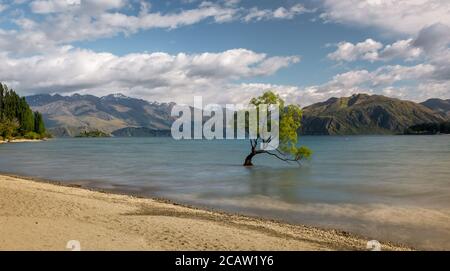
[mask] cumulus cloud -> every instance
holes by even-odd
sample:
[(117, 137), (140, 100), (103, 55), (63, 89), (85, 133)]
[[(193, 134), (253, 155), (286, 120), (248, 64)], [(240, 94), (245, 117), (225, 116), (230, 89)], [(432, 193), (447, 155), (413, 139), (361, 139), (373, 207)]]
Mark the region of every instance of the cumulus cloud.
[[(437, 71), (433, 65), (427, 64), (420, 64), (411, 66), (392, 65), (383, 66), (372, 71), (364, 70), (353, 70), (335, 75), (331, 80), (320, 85), (305, 86), (301, 87), (297, 86), (266, 84), (243, 84), (229, 85), (221, 98), (224, 101), (226, 96), (230, 100), (239, 102), (240, 98), (247, 100), (259, 94), (266, 90), (275, 90), (289, 103), (299, 104), (305, 106), (314, 103), (323, 101), (332, 97), (337, 97), (350, 96), (357, 93), (380, 94), (420, 102), (433, 97), (441, 97), (449, 94), (450, 85), (450, 81), (439, 81), (434, 78)], [(405, 83), (418, 80), (419, 84), (394, 85), (397, 83)]]
[(144, 97), (159, 97), (168, 101), (181, 101), (188, 96), (194, 94), (215, 96), (236, 80), (254, 77), (271, 75), (282, 68), (299, 61), (298, 56), (274, 57), (244, 49), (235, 49), (217, 53), (186, 54), (182, 53), (172, 55), (165, 53), (143, 53), (118, 56), (108, 53), (98, 53), (88, 50), (67, 48), (50, 54), (29, 57), (13, 58), (6, 55), (0, 55), (0, 73), (4, 81), (18, 89), (24, 94), (37, 92), (42, 93), (84, 91), (98, 95), (103, 90), (112, 90), (138, 94)]
[(377, 27), (389, 32), (393, 32), (402, 34), (413, 35), (422, 29), (431, 25), (441, 23), (441, 24), (450, 25), (450, 1), (444, 0), (322, 0), (324, 11), (321, 16), (325, 20), (336, 22), (352, 24), (356, 24), (360, 26), (366, 26)]
[(359, 60), (366, 60), (371, 62), (378, 61), (387, 61), (395, 59), (401, 59), (409, 61), (417, 59), (422, 55), (422, 49), (414, 45), (413, 39), (401, 40), (395, 42), (395, 43), (383, 46), (383, 44), (372, 39), (368, 39), (362, 42), (354, 44), (349, 42), (340, 42), (337, 46), (337, 50), (329, 54), (328, 53), (328, 58), (336, 61), (342, 61), (349, 62)]
[[(359, 60), (380, 61), (378, 60), (387, 61), (395, 59), (407, 60), (420, 60), (424, 63), (410, 67), (406, 66), (382, 66), (375, 71), (370, 73), (366, 72), (367, 83), (374, 87), (381, 85), (386, 85), (405, 80), (410, 80), (415, 79), (416, 88), (411, 86), (405, 87), (392, 87), (387, 86), (383, 93), (387, 94), (396, 93), (403, 96), (407, 96), (406, 92), (411, 91), (410, 96), (418, 98), (424, 96), (419, 90), (427, 93), (438, 95), (437, 97), (448, 96), (449, 92), (447, 88), (447, 95), (443, 95), (443, 89), (435, 86), (448, 86), (450, 79), (450, 28), (446, 25), (438, 23), (424, 28), (413, 38), (397, 41), (392, 44), (383, 47), (381, 44), (370, 40), (355, 44), (344, 42), (339, 43), (336, 50), (328, 55), (330, 59), (338, 61), (352, 61)], [(428, 90), (423, 86), (429, 86)], [(361, 74), (359, 70), (357, 74)]]
[[(397, 60), (423, 62), (420, 64), (412, 67), (394, 65), (382, 66), (371, 72), (366, 71), (367, 80), (364, 84), (384, 94), (405, 97), (416, 100), (433, 97), (445, 97), (450, 95), (450, 88), (445, 89), (450, 83), (450, 1), (442, 0), (322, 0), (322, 12), (321, 17), (327, 22), (334, 22), (363, 27), (370, 27), (383, 31), (385, 37), (398, 38), (395, 42), (376, 48), (367, 47), (367, 41), (355, 44), (347, 42), (338, 43), (336, 50), (328, 55), (330, 59), (343, 62), (348, 62), (358, 60), (367, 60), (372, 62)], [(408, 84), (388, 85), (407, 80), (415, 81)], [(361, 72), (351, 71), (362, 76)]]
[[(233, 0), (227, 0), (212, 2), (200, 1), (188, 9), (182, 9), (167, 12), (153, 11), (150, 4), (145, 1), (140, 1), (140, 7), (134, 5), (139, 1), (123, 0), (34, 0), (28, 4), (31, 11), (41, 16), (28, 16), (24, 14), (11, 21), (17, 25), (19, 29), (10, 30), (0, 29), (0, 47), (3, 51), (24, 54), (41, 53), (46, 50), (53, 50), (62, 45), (67, 45), (77, 41), (95, 40), (114, 36), (121, 33), (128, 35), (144, 30), (159, 28), (166, 29), (172, 29), (195, 24), (205, 21), (211, 21), (217, 23), (223, 23), (240, 20), (253, 21), (275, 19), (291, 19), (307, 10), (299, 4), (287, 8), (281, 7), (271, 10), (262, 10), (262, 14), (258, 15), (254, 14), (260, 12), (258, 8), (248, 9), (238, 6), (239, 1)], [(139, 8), (139, 12), (130, 12), (131, 9)]]
[(373, 61), (378, 59), (378, 52), (383, 46), (382, 44), (371, 39), (368, 39), (363, 42), (357, 43), (358, 44), (353, 44), (349, 42), (341, 42), (336, 46), (338, 47), (336, 51), (328, 55), (328, 59), (329, 58), (336, 61), (354, 61), (360, 59), (368, 60)]
[(154, 28), (174, 29), (203, 22), (224, 23), (233, 21), (250, 22), (291, 19), (301, 14), (313, 11), (300, 4), (269, 9), (239, 7), (239, 0), (204, 1), (184, 0), (186, 4), (180, 9), (169, 11), (157, 11), (145, 1), (128, 0), (14, 0), (28, 6), (33, 14), (22, 13), (12, 18), (17, 27), (5, 29), (0, 28), (0, 79), (17, 88), (22, 94), (60, 92), (68, 93), (77, 92), (101, 95), (117, 91), (151, 100), (183, 102), (189, 102), (193, 95), (203, 95), (206, 102), (242, 102), (269, 89), (274, 89), (290, 103), (309, 104), (334, 96), (347, 96), (359, 92), (380, 93), (417, 100), (426, 97), (450, 95), (450, 52), (448, 47), (450, 42), (450, 2), (442, 0), (323, 0), (322, 19), (329, 21), (378, 28), (396, 38), (389, 44), (383, 44), (374, 38), (355, 43), (344, 41), (337, 44), (336, 50), (327, 56), (332, 60), (346, 62), (361, 60), (370, 61), (413, 60), (417, 62), (400, 65), (387, 65), (372, 69), (359, 68), (335, 75), (326, 83), (309, 86), (295, 86), (275, 84), (244, 83), (240, 81), (251, 81), (254, 77), (270, 75), (301, 60), (298, 56), (271, 56), (243, 49), (236, 49), (215, 53), (180, 54), (154, 53), (138, 53), (119, 56), (109, 53), (100, 53), (72, 47), (75, 42), (110, 37), (122, 33), (127, 35)]
[[(310, 92), (316, 94), (316, 97), (328, 98), (334, 96), (338, 97), (343, 96), (347, 96), (358, 93), (370, 93), (368, 94), (378, 93), (396, 97), (419, 101), (424, 98), (439, 97), (438, 94), (442, 95), (445, 91), (441, 88), (439, 92), (431, 90), (424, 92), (424, 86), (449, 85), (441, 81), (440, 83), (435, 79), (436, 67), (430, 64), (419, 64), (411, 66), (393, 65), (383, 66), (372, 71), (364, 70), (353, 70), (343, 73), (335, 75), (331, 80), (321, 85), (307, 87)], [(402, 86), (395, 86), (396, 83), (409, 83), (418, 81), (421, 87), (421, 91), (415, 84), (405, 84)]]
[(30, 7), (33, 13), (43, 14), (52, 13), (66, 11), (69, 9), (75, 9), (80, 7), (81, 5), (81, 0), (37, 0), (39, 1), (35, 1), (31, 2)]
[(379, 59), (384, 60), (390, 60), (398, 58), (403, 59), (407, 61), (418, 59), (422, 55), (423, 51), (420, 47), (415, 46), (413, 39), (409, 39), (405, 40), (401, 40), (397, 41), (392, 44), (386, 46), (379, 54)]
[(332, 81), (328, 85), (351, 88), (352, 87), (367, 84), (369, 87), (386, 86), (393, 84), (400, 81), (411, 80), (425, 80), (431, 78), (435, 70), (435, 66), (428, 64), (420, 64), (412, 66), (407, 66), (395, 65), (383, 66), (371, 72), (364, 70), (355, 70), (340, 74), (334, 76)]
[(260, 9), (256, 7), (251, 8), (247, 14), (242, 19), (247, 22), (254, 21), (258, 21), (274, 19), (291, 19), (296, 16), (303, 13), (312, 12), (313, 10), (306, 9), (302, 4), (297, 4), (289, 8), (281, 7), (273, 10), (269, 9)]
[[(44, 13), (57, 13), (45, 16), (45, 19), (41, 21), (34, 21), (26, 28), (22, 28), (21, 35), (26, 36), (38, 35), (41, 37), (40, 42), (56, 46), (73, 42), (87, 40), (93, 40), (113, 36), (119, 33), (131, 34), (143, 30), (155, 28), (165, 28), (172, 29), (187, 25), (191, 25), (210, 18), (217, 22), (224, 22), (232, 19), (237, 10), (233, 8), (220, 6), (220, 5), (207, 2), (203, 2), (198, 7), (177, 12), (170, 12), (163, 14), (159, 12), (149, 12), (148, 7), (143, 1), (140, 12), (136, 15), (130, 15), (116, 10), (119, 9), (125, 5), (125, 0), (119, 0), (108, 1), (98, 0), (88, 0), (82, 1), (72, 0), (68, 5), (66, 1), (56, 0), (48, 0), (46, 1), (33, 1), (30, 5), (35, 12)], [(38, 46), (37, 51), (41, 50)]]
[[(192, 103), (193, 96), (201, 95), (206, 103), (247, 103), (251, 97), (259, 95), (267, 90), (273, 90), (280, 94), (287, 102), (304, 106), (333, 97), (348, 96), (357, 93), (379, 93), (414, 100), (436, 97), (448, 93), (449, 81), (437, 80), (438, 69), (432, 64), (419, 64), (411, 66), (393, 65), (383, 66), (372, 71), (361, 69), (338, 74), (324, 84), (309, 86), (300, 86), (254, 83), (238, 83), (242, 80), (252, 79), (256, 76), (267, 76), (300, 60), (298, 56), (270, 56), (244, 49), (236, 49), (215, 53), (186, 54), (148, 53), (129, 54), (124, 56), (118, 56), (108, 53), (97, 53), (92, 51), (67, 47), (45, 55), (17, 58), (13, 58), (5, 54), (0, 54), (0, 73), (8, 85), (18, 89), (22, 95), (38, 93), (87, 93), (101, 96), (114, 92), (121, 92), (125, 94), (150, 100), (183, 103)], [(397, 82), (420, 81), (417, 87), (407, 87), (393, 86)]]

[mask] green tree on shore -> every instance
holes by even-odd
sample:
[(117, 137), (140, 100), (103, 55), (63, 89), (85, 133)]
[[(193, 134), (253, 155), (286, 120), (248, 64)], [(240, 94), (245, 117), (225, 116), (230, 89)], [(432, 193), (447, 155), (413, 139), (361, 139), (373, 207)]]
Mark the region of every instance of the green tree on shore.
[(26, 101), (24, 97), (21, 97), (14, 92), (14, 90), (10, 90), (6, 85), (0, 83), (0, 136), (8, 138), (15, 136), (24, 136), (32, 132), (38, 134), (39, 137), (45, 137), (46, 132), (44, 122), (41, 114), (37, 112), (33, 112)]
[(16, 134), (19, 127), (20, 126), (18, 121), (15, 119), (9, 120), (11, 119), (3, 119), (5, 120), (0, 120), (0, 136), (4, 139), (8, 140), (10, 139)]
[[(25, 98), (21, 98), (20, 103), (20, 110), (19, 114), (20, 124), (20, 129), (25, 133), (28, 131), (35, 131), (35, 117), (33, 114), (32, 110), (31, 110), (26, 102)], [(45, 133), (45, 128), (44, 131)]]
[(34, 115), (34, 132), (41, 135), (45, 134), (46, 130), (45, 129), (44, 120), (43, 122), (42, 114), (38, 112), (35, 112)]

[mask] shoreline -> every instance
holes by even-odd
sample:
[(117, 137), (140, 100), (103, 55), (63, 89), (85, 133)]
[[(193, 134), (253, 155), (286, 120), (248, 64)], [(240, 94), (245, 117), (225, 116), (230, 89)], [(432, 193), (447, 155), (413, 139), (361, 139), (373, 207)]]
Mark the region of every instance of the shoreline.
[(4, 140), (0, 140), (0, 144), (19, 143), (23, 143), (36, 142), (40, 142), (48, 140), (49, 139), (13, 139), (9, 141)]
[[(78, 185), (64, 184), (60, 182), (0, 173), (0, 225), (0, 250), (66, 250), (66, 243), (70, 240), (79, 240), (83, 250), (365, 250), (369, 239), (347, 232), (286, 223), (274, 220), (229, 213), (184, 205), (163, 199), (146, 198), (95, 190)], [(389, 242), (381, 242), (382, 250), (411, 250), (410, 247)]]

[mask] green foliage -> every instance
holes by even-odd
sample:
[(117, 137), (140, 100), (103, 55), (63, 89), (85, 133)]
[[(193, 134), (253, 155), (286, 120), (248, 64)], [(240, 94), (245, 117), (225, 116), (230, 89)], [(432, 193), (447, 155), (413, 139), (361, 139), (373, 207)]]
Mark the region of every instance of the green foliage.
[(36, 140), (44, 138), (42, 136), (42, 135), (35, 132), (28, 132), (23, 136), (25, 139), (29, 139)]
[(9, 134), (10, 137), (14, 135), (21, 136), (25, 135), (30, 132), (35, 132), (42, 136), (46, 133), (42, 116), (38, 113), (33, 113), (31, 109), (24, 98), (19, 96), (13, 90), (9, 90), (7, 86), (0, 83), (0, 126), (3, 127), (0, 132), (3, 133)]
[(110, 135), (102, 131), (98, 130), (94, 130), (92, 131), (86, 131), (82, 132), (78, 135), (75, 137), (110, 137)]
[(44, 122), (42, 116), (39, 112), (35, 112), (34, 115), (34, 131), (39, 134), (42, 135), (46, 133)]
[(296, 159), (310, 158), (312, 152), (307, 148), (303, 146), (299, 147), (297, 146), (298, 142), (298, 136), (297, 132), (301, 125), (302, 116), (302, 112), (301, 108), (297, 105), (289, 105), (280, 111), (280, 130), (279, 134), (280, 138), (280, 148), (282, 152), (289, 154)]
[[(269, 91), (258, 97), (251, 99), (250, 104), (258, 107), (263, 104), (268, 105), (278, 105), (280, 110), (279, 115), (279, 144), (278, 148), (275, 152), (271, 152), (262, 150), (255, 150), (259, 140), (260, 141), (264, 141), (259, 134), (257, 139), (252, 141), (252, 152), (246, 160), (244, 165), (251, 165), (251, 157), (256, 154), (263, 153), (272, 155), (284, 161), (294, 161), (298, 162), (302, 159), (310, 158), (313, 152), (308, 148), (304, 146), (298, 146), (298, 136), (297, 132), (301, 126), (302, 114), (301, 108), (297, 105), (289, 105), (285, 106), (285, 101), (278, 95), (271, 91)], [(258, 124), (259, 122), (259, 116), (258, 114)], [(247, 160), (250, 156), (250, 161)], [(269, 121), (270, 127), (272, 125)]]
[(258, 106), (262, 104), (266, 104), (277, 105), (281, 108), (284, 108), (284, 100), (283, 100), (276, 94), (271, 91), (267, 91), (261, 96), (254, 98), (251, 99), (250, 104), (252, 104), (256, 106)]
[(4, 120), (0, 120), (0, 134), (3, 138), (8, 140), (10, 139), (17, 134), (18, 128), (20, 127), (19, 122), (15, 119), (2, 119)]
[[(25, 133), (28, 131), (33, 131), (34, 129), (34, 121), (35, 123), (34, 115), (32, 111), (29, 107), (24, 98), (23, 97), (20, 101), (20, 108), (21, 108), (19, 112), (20, 116), (19, 116), (21, 121), (20, 124), (20, 129)], [(45, 131), (45, 126), (44, 128), (44, 133)]]

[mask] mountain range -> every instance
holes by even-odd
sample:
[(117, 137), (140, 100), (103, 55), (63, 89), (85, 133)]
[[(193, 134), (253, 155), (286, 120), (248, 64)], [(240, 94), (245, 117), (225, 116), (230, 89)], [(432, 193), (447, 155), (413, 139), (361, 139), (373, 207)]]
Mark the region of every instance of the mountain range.
[(447, 118), (449, 118), (450, 116), (450, 99), (445, 100), (441, 99), (435, 99), (437, 98), (433, 99), (430, 99), (422, 103), (421, 104), (439, 113), (443, 116)]
[(128, 97), (121, 94), (113, 94), (102, 97), (75, 94), (71, 96), (40, 94), (26, 97), (28, 104), (36, 111), (41, 112), (49, 131), (56, 136), (74, 136), (83, 131), (100, 130), (109, 133), (125, 128), (132, 127), (144, 127), (150, 130), (170, 130), (171, 123), (175, 120), (169, 115), (175, 103), (159, 103), (155, 102), (151, 103), (147, 101)]
[[(40, 94), (26, 97), (28, 104), (36, 111), (42, 113), (48, 130), (55, 136), (76, 136), (82, 131), (100, 130), (118, 136), (167, 136), (174, 118), (169, 115), (175, 103), (166, 103), (150, 102), (140, 99), (133, 98), (120, 94), (113, 94), (102, 97), (76, 94), (69, 96)], [(356, 94), (349, 97), (331, 98), (324, 102), (316, 103), (302, 109), (304, 113), (301, 133), (311, 135), (377, 134), (394, 134), (401, 133), (410, 126), (425, 123), (447, 121), (450, 117), (450, 100), (431, 99), (419, 104), (412, 102), (378, 95)]]

